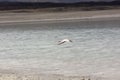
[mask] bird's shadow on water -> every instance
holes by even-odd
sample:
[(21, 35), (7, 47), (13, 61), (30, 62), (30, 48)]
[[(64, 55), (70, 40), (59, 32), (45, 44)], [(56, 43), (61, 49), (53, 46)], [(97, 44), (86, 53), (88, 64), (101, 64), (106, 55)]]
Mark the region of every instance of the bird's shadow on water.
[(59, 48), (72, 48), (73, 46), (73, 44), (66, 44), (68, 43), (59, 45), (58, 44), (54, 47)]

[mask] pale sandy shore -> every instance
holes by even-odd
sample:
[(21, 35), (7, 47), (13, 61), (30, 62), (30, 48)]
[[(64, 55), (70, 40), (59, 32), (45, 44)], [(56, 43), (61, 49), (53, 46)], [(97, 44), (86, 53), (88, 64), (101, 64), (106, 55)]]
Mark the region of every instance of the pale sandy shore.
[(65, 21), (80, 20), (85, 20), (92, 19), (90, 20), (97, 19), (105, 19), (103, 20), (107, 19), (108, 20), (110, 18), (120, 18), (120, 10), (118, 9), (116, 10), (109, 10), (93, 11), (83, 11), (69, 12), (71, 11), (67, 12), (55, 12), (57, 13), (53, 12), (49, 12), (51, 13), (45, 12), (47, 13), (40, 12), (36, 13), (38, 12), (28, 13), (24, 13), (26, 12), (21, 13), (17, 13), (9, 12), (6, 13), (4, 12), (0, 14), (0, 23), (16, 23), (31, 22), (43, 22), (58, 21)]
[(105, 80), (105, 79), (101, 77), (87, 76), (67, 76), (56, 74), (31, 74), (33, 75), (27, 74), (18, 74), (12, 73), (10, 74), (0, 74), (0, 80)]

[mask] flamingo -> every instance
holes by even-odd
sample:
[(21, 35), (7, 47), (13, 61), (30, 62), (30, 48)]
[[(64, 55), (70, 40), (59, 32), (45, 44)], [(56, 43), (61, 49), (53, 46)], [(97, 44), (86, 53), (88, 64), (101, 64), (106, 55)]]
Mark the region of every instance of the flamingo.
[(72, 40), (68, 39), (64, 39), (60, 41), (59, 41), (58, 45), (60, 45), (66, 42), (72, 42)]

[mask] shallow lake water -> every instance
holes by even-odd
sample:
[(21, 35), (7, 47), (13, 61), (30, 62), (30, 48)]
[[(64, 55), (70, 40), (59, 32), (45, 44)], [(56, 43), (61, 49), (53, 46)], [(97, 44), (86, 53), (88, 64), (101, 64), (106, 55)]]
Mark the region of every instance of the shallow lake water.
[[(15, 71), (39, 73), (50, 74), (54, 74), (75, 75), (91, 75), (107, 77), (120, 79), (119, 75), (120, 73), (120, 20), (116, 19), (112, 20), (97, 20), (99, 21), (91, 20), (80, 21), (52, 22), (48, 22), (43, 23), (41, 22), (23, 23), (19, 23), (1, 24), (0, 27), (0, 69), (3, 70), (11, 70)], [(70, 43), (66, 43), (61, 45), (57, 45), (59, 40), (65, 39), (63, 38), (67, 38), (72, 40), (74, 42)]]

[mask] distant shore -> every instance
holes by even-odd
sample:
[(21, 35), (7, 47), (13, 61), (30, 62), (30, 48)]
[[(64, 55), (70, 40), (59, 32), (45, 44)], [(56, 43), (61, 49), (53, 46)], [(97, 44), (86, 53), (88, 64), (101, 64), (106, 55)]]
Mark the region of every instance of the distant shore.
[(120, 1), (116, 0), (112, 1), (95, 1), (85, 2), (87, 1), (83, 2), (79, 2), (69, 3), (69, 1), (67, 2), (63, 2), (65, 1), (61, 2), (57, 1), (59, 2), (44, 2), (34, 1), (30, 2), (32, 1), (23, 2), (19, 1), (20, 2), (16, 1), (17, 2), (13, 1), (1, 1), (0, 4), (0, 11), (14, 10), (14, 12), (32, 12), (36, 11), (45, 12), (60, 12), (75, 11), (89, 11), (104, 10), (119, 9), (120, 9)]
[(109, 18), (120, 18), (120, 9), (116, 9), (112, 10), (107, 10), (91, 11), (77, 11), (61, 12), (56, 12), (58, 13), (50, 12), (52, 13), (48, 12), (40, 12), (26, 13), (27, 12), (21, 13), (15, 13), (10, 11), (8, 12), (2, 12), (0, 15), (0, 24), (3, 23), (21, 23), (25, 22), (23, 23), (28, 22), (47, 22), (62, 21), (68, 21), (75, 20), (73, 21), (77, 20), (75, 21), (80, 20), (91, 20), (98, 19), (102, 19), (106, 20), (105, 19), (109, 20)]

